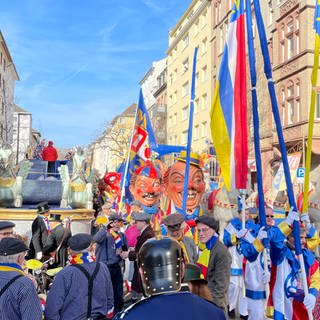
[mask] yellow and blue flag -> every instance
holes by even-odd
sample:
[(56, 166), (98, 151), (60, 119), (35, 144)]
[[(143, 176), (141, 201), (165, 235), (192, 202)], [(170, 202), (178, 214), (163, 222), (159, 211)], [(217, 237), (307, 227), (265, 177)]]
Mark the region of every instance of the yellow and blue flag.
[(316, 34), (320, 36), (320, 0), (316, 0), (315, 10), (314, 19), (314, 29), (316, 30)]
[(246, 188), (248, 165), (247, 103), (246, 90), (246, 63), (245, 40), (244, 0), (235, 0), (233, 10), (231, 14), (227, 38), (220, 67), (219, 74), (214, 94), (210, 116), (211, 118), (211, 131), (213, 142), (225, 185), (228, 190), (236, 188), (241, 190)]

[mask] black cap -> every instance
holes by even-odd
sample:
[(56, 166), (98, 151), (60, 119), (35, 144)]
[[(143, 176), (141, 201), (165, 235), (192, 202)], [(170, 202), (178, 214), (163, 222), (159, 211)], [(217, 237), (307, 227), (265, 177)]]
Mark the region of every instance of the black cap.
[(174, 230), (180, 230), (181, 226), (181, 225), (184, 221), (184, 217), (182, 214), (176, 213), (172, 213), (174, 214), (170, 214), (163, 219), (162, 221), (169, 229)]
[(201, 223), (206, 225), (216, 231), (220, 230), (219, 229), (219, 221), (218, 221), (211, 217), (207, 216), (200, 216), (195, 219), (196, 224)]
[(29, 249), (25, 244), (24, 242), (18, 239), (14, 238), (3, 238), (0, 242), (0, 256), (6, 256), (13, 255), (17, 254), (21, 252), (28, 251)]
[(7, 228), (11, 228), (15, 227), (15, 224), (13, 222), (9, 221), (0, 221), (0, 230), (6, 229)]
[(59, 214), (50, 214), (50, 219), (52, 219), (54, 221), (61, 222), (62, 220), (61, 219), (61, 215)]
[(81, 251), (88, 248), (90, 245), (92, 241), (92, 236), (88, 234), (84, 233), (78, 233), (70, 238), (68, 241), (68, 245), (72, 251)]
[(37, 213), (39, 214), (44, 213), (50, 210), (50, 205), (49, 207), (48, 202), (42, 202), (38, 204), (37, 207), (37, 211), (38, 209)]

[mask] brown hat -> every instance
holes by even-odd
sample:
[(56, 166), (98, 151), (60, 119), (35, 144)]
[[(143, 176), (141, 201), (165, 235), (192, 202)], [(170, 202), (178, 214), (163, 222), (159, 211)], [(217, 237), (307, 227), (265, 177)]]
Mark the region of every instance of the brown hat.
[(181, 228), (181, 224), (184, 222), (184, 218), (182, 214), (176, 213), (172, 213), (174, 214), (170, 214), (162, 220), (163, 222), (169, 229), (174, 230), (178, 230)]

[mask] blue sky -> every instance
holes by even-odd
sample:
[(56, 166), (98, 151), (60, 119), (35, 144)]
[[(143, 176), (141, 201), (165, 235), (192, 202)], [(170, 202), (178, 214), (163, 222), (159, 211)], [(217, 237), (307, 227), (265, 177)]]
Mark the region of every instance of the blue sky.
[(54, 141), (57, 147), (71, 147), (77, 145), (85, 145), (91, 142), (103, 131), (105, 123), (111, 120), (139, 98), (139, 82), (154, 60), (162, 59), (168, 46), (168, 32), (176, 23), (190, 4), (192, 0), (26, 0), (11, 0), (1, 2), (0, 26), (20, 78), (15, 87), (15, 100), (20, 107), (33, 113), (33, 127), (41, 132), (43, 138)]

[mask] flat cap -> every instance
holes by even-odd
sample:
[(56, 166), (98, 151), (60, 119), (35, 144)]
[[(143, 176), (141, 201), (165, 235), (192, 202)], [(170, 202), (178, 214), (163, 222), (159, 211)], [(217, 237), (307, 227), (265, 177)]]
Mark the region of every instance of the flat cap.
[(208, 282), (206, 281), (201, 273), (201, 268), (197, 265), (189, 263), (186, 263), (185, 266), (185, 271), (184, 282), (199, 281), (206, 283)]
[(125, 221), (120, 214), (119, 214), (115, 212), (111, 214), (110, 215), (108, 218), (109, 223), (110, 222), (117, 221)]
[(7, 228), (11, 228), (15, 227), (15, 224), (13, 222), (9, 221), (0, 221), (0, 230), (6, 229)]
[(0, 256), (6, 256), (13, 255), (17, 254), (21, 252), (28, 251), (29, 249), (25, 244), (24, 242), (18, 239), (14, 238), (3, 238), (0, 242)]
[(184, 217), (182, 214), (176, 213), (172, 213), (174, 214), (170, 214), (163, 219), (162, 222), (170, 229), (175, 230), (179, 230), (181, 227), (181, 225), (184, 221)]
[(219, 227), (219, 221), (216, 220), (211, 217), (203, 215), (204, 216), (197, 217), (195, 220), (196, 224), (201, 223), (206, 225), (216, 231), (218, 231)]
[(131, 213), (131, 218), (136, 221), (150, 221), (151, 217), (151, 215), (144, 212), (135, 212), (135, 211)]
[(70, 238), (68, 241), (68, 245), (72, 251), (81, 251), (89, 247), (92, 241), (92, 236), (88, 234), (84, 233), (78, 233)]

